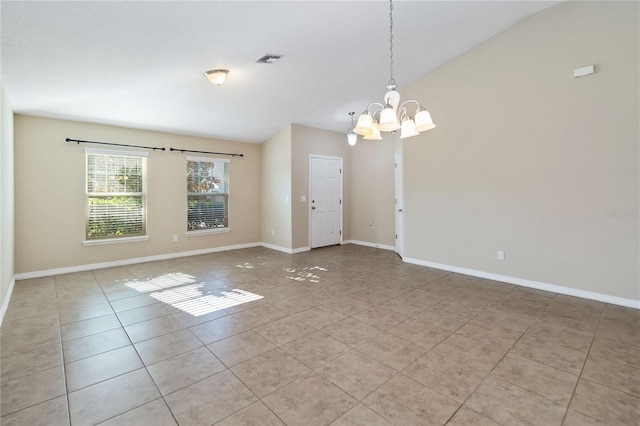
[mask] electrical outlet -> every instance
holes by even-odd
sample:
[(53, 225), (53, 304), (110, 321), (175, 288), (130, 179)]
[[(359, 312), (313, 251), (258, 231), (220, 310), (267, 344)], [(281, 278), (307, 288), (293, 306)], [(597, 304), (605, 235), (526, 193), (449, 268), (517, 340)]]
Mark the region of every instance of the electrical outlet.
[(374, 229), (375, 227), (374, 221), (372, 219), (369, 224), (370, 229)]
[(178, 235), (173, 235), (173, 242), (178, 242), (179, 240), (179, 239)]
[(275, 234), (275, 232), (272, 228), (271, 233), (271, 235), (274, 236)]
[(498, 250), (497, 255), (498, 260), (504, 261), (505, 259), (505, 252), (503, 251), (499, 251)]

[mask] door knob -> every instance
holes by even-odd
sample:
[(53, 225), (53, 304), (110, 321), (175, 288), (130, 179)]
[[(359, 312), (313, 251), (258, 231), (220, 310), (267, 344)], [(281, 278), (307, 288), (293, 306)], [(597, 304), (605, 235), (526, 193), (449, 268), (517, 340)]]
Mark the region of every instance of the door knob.
[(403, 212), (403, 209), (398, 209), (398, 212)]
[(314, 206), (312, 206), (312, 209), (316, 209), (316, 207)]

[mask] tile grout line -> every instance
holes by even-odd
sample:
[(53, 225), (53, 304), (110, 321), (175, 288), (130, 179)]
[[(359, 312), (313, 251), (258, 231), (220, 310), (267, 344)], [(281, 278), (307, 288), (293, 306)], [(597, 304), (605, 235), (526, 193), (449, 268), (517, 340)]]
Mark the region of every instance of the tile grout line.
[[(174, 418), (173, 413), (168, 406), (164, 400), (163, 396), (149, 371), (147, 366), (142, 359), (138, 351), (126, 330), (120, 318), (115, 311), (112, 304), (111, 305), (111, 300), (108, 299), (104, 290), (97, 279), (94, 273), (94, 278), (100, 287), (102, 293), (109, 304), (112, 310), (114, 315), (117, 320), (130, 343), (130, 345), (136, 353), (136, 354), (147, 374), (151, 380), (160, 396)], [(102, 420), (100, 423), (106, 422), (111, 419), (139, 408), (153, 401), (149, 401), (141, 405), (134, 407), (129, 410), (117, 414), (107, 419)], [(131, 372), (141, 370), (137, 369), (115, 376), (98, 383), (106, 382), (104, 381), (110, 380), (116, 377), (120, 377)]]
[[(549, 308), (554, 301), (558, 300), (558, 295), (556, 294), (547, 305), (545, 309), (540, 312), (529, 324), (511, 346), (510, 348), (506, 350), (505, 354), (496, 362), (488, 373), (484, 377), (483, 381), (492, 374), (492, 373), (497, 367), (511, 351), (516, 344), (521, 341), (533, 326), (537, 322), (539, 322), (542, 315), (549, 310)], [(571, 399), (570, 399), (564, 414), (563, 419), (564, 420), (568, 414), (569, 408), (574, 397), (577, 386), (582, 377), (582, 375), (585, 370), (589, 355), (593, 347), (598, 330), (602, 327), (604, 315), (605, 315), (606, 306), (605, 304), (605, 308), (600, 313), (597, 329), (591, 337), (591, 341), (583, 363), (580, 372), (578, 379), (571, 395)], [(395, 327), (402, 324), (423, 313), (429, 311), (436, 309), (438, 305), (439, 305), (448, 300), (454, 300), (455, 302), (455, 297), (448, 294), (445, 298), (439, 301), (435, 304), (428, 307), (424, 310), (412, 316), (410, 316), (394, 326)], [(470, 322), (478, 318), (480, 314), (475, 314), (474, 316), (468, 319), (465, 323), (460, 326), (456, 328), (456, 330), (450, 333), (446, 338), (430, 348), (422, 356), (428, 353), (432, 350), (436, 348), (444, 342), (450, 337), (454, 335), (459, 334), (460, 329), (462, 328)], [(253, 391), (237, 376), (232, 372), (230, 367), (226, 366), (212, 351), (208, 346), (209, 345), (204, 345), (204, 343), (199, 337), (194, 335), (197, 341), (201, 343), (208, 351), (210, 353), (229, 371), (248, 389), (252, 392), (253, 395), (257, 397)], [(107, 299), (107, 301), (120, 325), (120, 329), (124, 330), (127, 337), (129, 343), (136, 351), (138, 358), (141, 359), (140, 355), (137, 351), (137, 349), (131, 340), (122, 323), (119, 316), (113, 310), (113, 306), (111, 305), (111, 301)], [(60, 340), (61, 346), (65, 344), (62, 341), (62, 337), (61, 328), (62, 326), (60, 322), (61, 321), (60, 300), (58, 297), (58, 289), (56, 285), (56, 303), (58, 307), (57, 313), (58, 319), (58, 326), (60, 333)], [(512, 294), (516, 289), (512, 288), (507, 292), (500, 295), (500, 297), (495, 299), (493, 303), (484, 307), (482, 312), (486, 312), (487, 308), (492, 306), (496, 306), (503, 300), (507, 297), (508, 294)], [(447, 421), (450, 421), (473, 394), (481, 384), (482, 380), (479, 385), (472, 391), (462, 404), (460, 404), (456, 410)], [(415, 288), (409, 289), (402, 293), (392, 298), (382, 302), (374, 304), (368, 309), (370, 309), (377, 306), (380, 307), (386, 302), (387, 302), (403, 295), (417, 288)], [(169, 310), (175, 320), (180, 321), (182, 327), (178, 330), (185, 330), (183, 329), (189, 330), (193, 336), (193, 334), (186, 325), (186, 324), (181, 321), (177, 316), (176, 312), (172, 310)], [(65, 390), (67, 389), (66, 372), (66, 365), (64, 357), (64, 350), (63, 353), (63, 360), (62, 365), (63, 369), (64, 381)], [(339, 279), (331, 278), (329, 281), (331, 284), (348, 282), (350, 278), (343, 278)], [(390, 332), (389, 330), (380, 330), (381, 334), (378, 335), (365, 340), (360, 344), (364, 344), (380, 336)], [(147, 366), (143, 361), (142, 365), (145, 369), (150, 377), (159, 393), (159, 390), (158, 386), (155, 382), (150, 374), (149, 369), (150, 366)], [(347, 410), (348, 413), (351, 409), (357, 405), (363, 403), (349, 394), (350, 393), (343, 390), (338, 386), (333, 383), (334, 386), (341, 390), (345, 392), (357, 401), (355, 405)], [(396, 370), (396, 373), (388, 380), (392, 380), (395, 377), (404, 372), (410, 365), (400, 370)], [(69, 392), (65, 391), (66, 398), (67, 402), (67, 409), (69, 410), (68, 415), (70, 421), (71, 414), (69, 408), (70, 408), (69, 401)], [(572, 329), (569, 327), (563, 326), (560, 324), (556, 324), (551, 322), (547, 323), (547, 321), (542, 321), (546, 324), (550, 324), (559, 328), (568, 329)], [(458, 312), (454, 312), (453, 306), (443, 308), (444, 311), (459, 315), (461, 314)], [(217, 420), (222, 421), (227, 418), (233, 415), (247, 407), (252, 404), (250, 404), (238, 410), (222, 419)], [(410, 272), (403, 274), (390, 278), (391, 281), (411, 274)], [(354, 351), (358, 351), (358, 346), (354, 347), (349, 345), (349, 350), (344, 353), (349, 353)], [(366, 398), (370, 395), (376, 392), (380, 387), (384, 386), (384, 382), (383, 384), (379, 386), (374, 390), (362, 399)], [(427, 284), (436, 282), (439, 280), (444, 279), (446, 276), (444, 276), (427, 283)], [(214, 374), (206, 377), (205, 378), (193, 383), (194, 384), (200, 382), (219, 373)], [(322, 303), (314, 305), (310, 309), (314, 307), (321, 306), (325, 306), (326, 301), (325, 303)], [(250, 325), (246, 331), (255, 331), (256, 327), (250, 327)], [(288, 385), (287, 384), (275, 390), (269, 394), (267, 396), (279, 390)], [(160, 392), (160, 398), (162, 398), (165, 404), (168, 408), (165, 398)], [(272, 410), (267, 406), (270, 412), (272, 412), (277, 418), (281, 418)], [(173, 392), (176, 392), (193, 384), (189, 384)], [(316, 329), (310, 333), (317, 332), (322, 332), (322, 329)], [(285, 312), (286, 316), (284, 317), (293, 317), (294, 314), (286, 314)], [(103, 296), (105, 293), (98, 281), (98, 285), (100, 286)], [(178, 422), (170, 409), (169, 410), (175, 421)], [(555, 343), (542, 337), (542, 340), (550, 342), (555, 344)], [(262, 398), (257, 398), (262, 404), (266, 405), (262, 400)], [(127, 412), (132, 411), (140, 407), (136, 407), (126, 411)], [(173, 332), (168, 332), (170, 333), (165, 333), (155, 337), (159, 337)], [(434, 391), (448, 398), (451, 398), (437, 391)], [(95, 274), (95, 271), (92, 271), (94, 278), (97, 281)], [(354, 313), (353, 315), (348, 315), (347, 318), (353, 318)], [(224, 338), (229, 338), (238, 334), (238, 333), (232, 335)], [(418, 287), (419, 288), (425, 288), (426, 284)], [(275, 345), (282, 350), (282, 345)], [(367, 406), (364, 406), (372, 410), (372, 411), (377, 413), (376, 411)], [(300, 336), (296, 339), (294, 341), (307, 335), (306, 333), (304, 336)], [(311, 372), (318, 374), (315, 370), (311, 369)], [(270, 324), (272, 323), (270, 322), (263, 324), (259, 326)], [(113, 417), (116, 417), (125, 413), (120, 413)], [(299, 377), (292, 381), (294, 382), (300, 379)], [(374, 272), (368, 275), (370, 276), (374, 276)], [(463, 301), (463, 305), (465, 300), (464, 298), (460, 300)], [(401, 337), (397, 337), (403, 340), (406, 340)], [(394, 288), (390, 285), (389, 283), (389, 288)], [(523, 389), (518, 386), (513, 385), (518, 388)], [(540, 363), (545, 366), (548, 364)], [(558, 345), (563, 346), (560, 342)], [(476, 285), (479, 283), (474, 283), (472, 284)], [(225, 339), (220, 339), (217, 341), (224, 340)], [(326, 361), (331, 363), (331, 360)], [(113, 377), (118, 377), (122, 375), (120, 375)], [(251, 358), (254, 359), (258, 356)], [(571, 310), (571, 307), (567, 308)], [(131, 309), (137, 309), (136, 307)], [(214, 319), (210, 321), (216, 321)], [(144, 340), (150, 340), (149, 338)], [(288, 354), (294, 357), (294, 355)], [(275, 268), (276, 270), (279, 266)], [(452, 274), (447, 274), (448, 276)], [(145, 322), (150, 320), (145, 320)], [(241, 323), (243, 321), (239, 320)], [(271, 322), (278, 321), (275, 320)], [(341, 353), (338, 357), (342, 355)], [(325, 362), (323, 365), (327, 364)], [(104, 380), (109, 380), (108, 378)], [(524, 389), (524, 391), (529, 392)], [(186, 353), (191, 352), (187, 351)], [(171, 359), (171, 357), (167, 359)], [(306, 363), (302, 363), (303, 365)], [(319, 376), (323, 377), (322, 375)], [(158, 361), (163, 362), (164, 361)]]
[(606, 309), (606, 304), (605, 304), (600, 315), (599, 321), (590, 343), (589, 348), (586, 355), (577, 380), (572, 392), (571, 397), (567, 405), (567, 409), (566, 410), (562, 422), (564, 422), (569, 412), (572, 403), (575, 396), (576, 391), (581, 379), (590, 353), (598, 331), (600, 327), (604, 313)]
[[(540, 313), (521, 334), (500, 359), (484, 377), (480, 383), (474, 388), (460, 405), (456, 411), (452, 414), (445, 424), (452, 420), (459, 410), (464, 406), (474, 393), (491, 374), (495, 369), (504, 359), (520, 340), (526, 333), (531, 326), (543, 313)], [(481, 413), (477, 413), (476, 411), (472, 409), (467, 407), (469, 409), (484, 417), (488, 417)], [(512, 289), (502, 298), (504, 298), (510, 293), (516, 289)], [(490, 418), (490, 420), (500, 424), (497, 420)], [(499, 302), (497, 301), (488, 307), (492, 307)], [(475, 320), (481, 314), (477, 314), (474, 318)]]
[(57, 308), (58, 322), (60, 337), (60, 349), (62, 353), (62, 365), (64, 384), (65, 395), (67, 412), (67, 419), (70, 425), (72, 425), (71, 418), (71, 407), (68, 388), (66, 373), (66, 366), (64, 350), (64, 343), (62, 337), (62, 327), (60, 319), (60, 306), (58, 296), (57, 276), (54, 275), (54, 280), (56, 292), (56, 302)]

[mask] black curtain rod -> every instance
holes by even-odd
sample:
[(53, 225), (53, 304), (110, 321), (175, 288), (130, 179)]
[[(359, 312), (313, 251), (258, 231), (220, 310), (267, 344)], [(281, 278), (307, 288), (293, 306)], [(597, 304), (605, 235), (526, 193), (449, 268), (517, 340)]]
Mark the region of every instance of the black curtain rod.
[(83, 143), (106, 145), (125, 147), (142, 148), (142, 149), (157, 150), (165, 151), (165, 147), (156, 147), (144, 146), (124, 144), (113, 143), (103, 142), (91, 141), (81, 140), (66, 138), (66, 142), (74, 142), (78, 144)]
[(199, 153), (206, 154), (221, 155), (235, 157), (244, 157), (244, 154), (230, 153), (213, 152), (205, 151), (190, 150), (182, 149), (170, 148), (170, 151), (175, 151), (183, 153), (187, 152), (190, 153)]
[[(163, 147), (157, 147), (134, 145), (124, 144), (104, 142), (93, 141), (81, 140), (66, 138), (66, 142), (74, 142), (78, 144), (83, 143), (95, 144), (115, 146), (139, 148), (153, 150), (159, 150), (163, 151), (167, 150)], [(244, 157), (244, 154), (203, 151), (182, 149), (170, 148), (170, 151), (175, 151), (183, 153), (187, 152), (190, 153), (199, 153), (206, 154), (221, 155), (235, 157)]]

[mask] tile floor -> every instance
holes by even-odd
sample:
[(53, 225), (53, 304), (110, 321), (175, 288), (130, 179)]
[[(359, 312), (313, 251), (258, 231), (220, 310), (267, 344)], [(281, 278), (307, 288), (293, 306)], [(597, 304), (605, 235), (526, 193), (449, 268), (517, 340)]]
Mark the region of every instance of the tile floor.
[(640, 311), (401, 263), (394, 253), (347, 244), (289, 256), (261, 247), (17, 282), (1, 330), (1, 425), (229, 425), (514, 425), (637, 425), (640, 418)]

